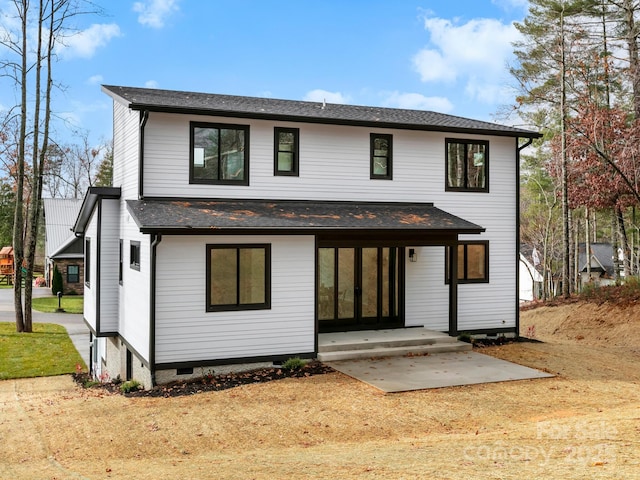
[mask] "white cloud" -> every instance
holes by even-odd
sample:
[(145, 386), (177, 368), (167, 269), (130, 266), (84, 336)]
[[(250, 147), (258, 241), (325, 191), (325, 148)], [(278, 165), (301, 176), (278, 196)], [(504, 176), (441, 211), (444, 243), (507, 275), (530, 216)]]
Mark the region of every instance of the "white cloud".
[(415, 93), (409, 93), (391, 92), (383, 102), (383, 106), (406, 109), (415, 109), (436, 111), (442, 113), (448, 113), (452, 111), (454, 107), (452, 103), (446, 97), (427, 97), (421, 94)]
[(99, 75), (94, 75), (90, 77), (89, 78), (87, 81), (88, 84), (93, 85), (101, 84), (102, 83), (104, 79), (103, 76), (98, 74)]
[(430, 45), (418, 52), (413, 58), (413, 66), (424, 82), (441, 82), (464, 81), (466, 92), (474, 98), (481, 101), (491, 101), (499, 95), (507, 74), (506, 65), (513, 52), (512, 43), (518, 39), (520, 34), (512, 24), (505, 24), (495, 19), (474, 19), (459, 25), (456, 20), (451, 20), (432, 17), (426, 17), (424, 21), (430, 36)]
[(158, 88), (159, 84), (156, 80), (149, 80), (144, 83), (145, 88), (154, 88), (152, 89)]
[(91, 58), (95, 53), (98, 48), (106, 46), (109, 41), (113, 38), (121, 36), (120, 27), (116, 24), (93, 24), (88, 29), (79, 32), (65, 39), (63, 44), (58, 44), (56, 51), (59, 55), (66, 59), (75, 58)]
[(178, 0), (146, 0), (133, 3), (133, 11), (140, 14), (138, 16), (138, 21), (140, 24), (154, 28), (163, 28), (166, 20), (175, 12), (179, 10), (178, 4)]
[(307, 93), (304, 98), (305, 101), (320, 102), (326, 101), (328, 103), (345, 104), (350, 102), (350, 97), (343, 94), (339, 92), (331, 92), (324, 90), (320, 89), (316, 89)]

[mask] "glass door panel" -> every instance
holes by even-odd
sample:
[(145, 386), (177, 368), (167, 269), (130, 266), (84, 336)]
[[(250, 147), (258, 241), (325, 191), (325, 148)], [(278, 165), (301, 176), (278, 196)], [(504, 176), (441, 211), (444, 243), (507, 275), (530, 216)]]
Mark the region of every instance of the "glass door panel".
[(338, 248), (338, 319), (350, 319), (355, 318), (355, 249), (351, 248)]
[(404, 287), (402, 279), (404, 275), (404, 265), (400, 263), (404, 257), (400, 247), (347, 248), (339, 247), (318, 248), (318, 316), (320, 331), (335, 331), (374, 328), (382, 328), (402, 326), (400, 299), (402, 298), (401, 291)]
[(318, 290), (318, 316), (319, 320), (327, 320), (334, 319), (336, 315), (335, 312), (335, 248), (320, 248), (318, 254), (319, 271)]
[(362, 248), (361, 273), (361, 317), (366, 318), (378, 318), (378, 248)]

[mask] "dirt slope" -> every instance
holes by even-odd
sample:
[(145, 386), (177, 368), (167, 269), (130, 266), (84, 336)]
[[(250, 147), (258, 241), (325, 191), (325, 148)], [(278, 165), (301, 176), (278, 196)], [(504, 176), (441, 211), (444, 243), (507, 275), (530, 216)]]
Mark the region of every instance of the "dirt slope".
[(637, 340), (639, 311), (634, 305), (625, 309), (576, 304), (564, 307), (548, 307), (522, 312), (522, 328), (535, 325), (535, 336), (545, 343), (528, 342), (485, 348), (481, 352), (556, 374), (554, 378), (466, 386), (385, 395), (373, 388), (338, 373), (243, 386), (233, 389), (172, 398), (129, 398), (99, 390), (80, 390), (69, 377), (0, 381), (0, 479), (163, 479), (186, 478), (211, 479), (488, 479), (640, 479), (640, 344)]
[(610, 303), (597, 304), (596, 303), (579, 303), (549, 307), (541, 307), (521, 312), (521, 334), (545, 341), (550, 341), (558, 343), (576, 343), (586, 345), (640, 347), (640, 304), (625, 305), (621, 307)]

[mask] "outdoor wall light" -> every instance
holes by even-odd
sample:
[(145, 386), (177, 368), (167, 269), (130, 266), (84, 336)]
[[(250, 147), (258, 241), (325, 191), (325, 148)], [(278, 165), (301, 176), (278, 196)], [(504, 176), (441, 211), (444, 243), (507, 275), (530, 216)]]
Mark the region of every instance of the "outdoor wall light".
[(415, 250), (416, 249), (411, 248), (410, 250), (409, 248), (409, 258), (410, 262), (417, 262), (417, 254)]

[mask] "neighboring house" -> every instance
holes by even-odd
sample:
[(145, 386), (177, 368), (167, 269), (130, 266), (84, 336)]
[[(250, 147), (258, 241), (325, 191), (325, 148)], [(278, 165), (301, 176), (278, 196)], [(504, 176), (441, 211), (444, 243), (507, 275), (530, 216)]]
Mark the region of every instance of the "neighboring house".
[(63, 278), (63, 293), (83, 294), (84, 288), (84, 259), (83, 240), (75, 235), (72, 229), (82, 205), (82, 199), (57, 199), (43, 198), (45, 226), (45, 261), (44, 270), (47, 287), (51, 287), (54, 269), (56, 265)]
[(114, 187), (89, 189), (74, 227), (76, 235), (85, 235), (85, 320), (93, 334), (92, 369), (96, 375), (138, 379), (147, 386), (201, 371), (208, 366), (279, 361), (295, 356), (316, 357), (319, 332), (423, 327), (450, 333), (518, 333), (518, 170), (520, 150), (538, 134), (530, 131), (431, 112), (109, 86), (102, 88), (114, 101)]
[(521, 251), (519, 256), (520, 260), (519, 269), (519, 298), (520, 302), (529, 302), (541, 298), (544, 279), (541, 273), (537, 269), (532, 262), (529, 261)]
[[(585, 242), (578, 244), (578, 262), (580, 270), (580, 277), (582, 285), (589, 283), (594, 283), (602, 286), (615, 284), (616, 280), (616, 267), (614, 264), (613, 246), (608, 243), (590, 243), (590, 249), (589, 262), (587, 259)], [(618, 277), (624, 277), (622, 252), (618, 251)], [(590, 262), (590, 274), (588, 271), (588, 266)]]

